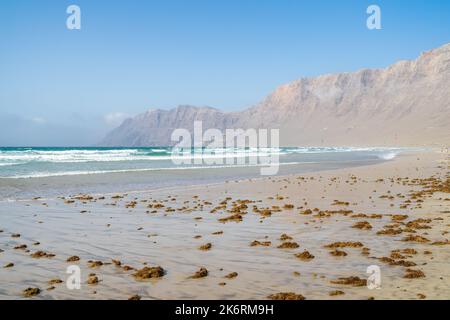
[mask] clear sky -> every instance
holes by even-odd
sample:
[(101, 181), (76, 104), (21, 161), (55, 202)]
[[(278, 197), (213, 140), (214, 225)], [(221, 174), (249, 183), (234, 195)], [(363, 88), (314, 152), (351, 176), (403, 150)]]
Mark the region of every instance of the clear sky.
[[(438, 0), (371, 0), (312, 1), (300, 0), (149, 0), (144, 1), (58, 0), (1, 0), (0, 5), (0, 145), (88, 145), (97, 143), (104, 134), (127, 115), (134, 115), (151, 108), (171, 108), (181, 104), (206, 105), (226, 110), (240, 110), (256, 103), (279, 85), (302, 77), (342, 71), (351, 71), (366, 67), (383, 67), (401, 59), (413, 59), (422, 52), (450, 42), (450, 1)], [(366, 9), (372, 3), (381, 7), (382, 30), (369, 30), (366, 26)], [(67, 8), (71, 3), (81, 7), (81, 30), (66, 29)]]

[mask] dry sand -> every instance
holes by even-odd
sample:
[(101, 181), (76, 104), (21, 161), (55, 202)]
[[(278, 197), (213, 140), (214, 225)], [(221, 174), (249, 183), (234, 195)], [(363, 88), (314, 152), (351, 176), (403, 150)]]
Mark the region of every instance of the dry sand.
[[(133, 193), (119, 197), (109, 195), (75, 198), (40, 199), (0, 203), (0, 299), (28, 298), (24, 294), (32, 295), (34, 299), (127, 299), (137, 294), (144, 299), (262, 299), (287, 297), (276, 293), (296, 293), (290, 297), (312, 299), (450, 299), (450, 245), (448, 241), (450, 228), (449, 155), (437, 152), (401, 155), (394, 160), (380, 164), (300, 175), (256, 179), (212, 185), (166, 189), (157, 191)], [(66, 267), (73, 263), (81, 268), (81, 290), (69, 290), (66, 286)], [(381, 270), (381, 288), (372, 290), (365, 287), (366, 267), (377, 264)], [(353, 243), (353, 247), (326, 248), (337, 241)], [(336, 283), (342, 277), (353, 277), (350, 285)], [(408, 237), (412, 240), (427, 238), (429, 242), (401, 241)], [(66, 262), (71, 256), (79, 256), (79, 261)], [(377, 234), (381, 229), (393, 234)]]

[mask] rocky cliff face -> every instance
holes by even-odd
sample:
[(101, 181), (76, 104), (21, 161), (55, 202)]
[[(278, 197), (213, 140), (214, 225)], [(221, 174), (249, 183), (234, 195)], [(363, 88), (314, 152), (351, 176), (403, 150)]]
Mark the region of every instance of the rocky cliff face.
[(279, 87), (261, 102), (250, 109), (237, 113), (225, 113), (213, 108), (203, 108), (183, 106), (168, 111), (152, 110), (126, 121), (119, 127), (111, 132), (101, 144), (109, 146), (140, 146), (171, 145), (170, 138), (171, 132), (177, 128), (192, 129), (194, 120), (202, 120), (204, 129), (211, 128), (280, 128), (281, 145), (326, 145), (330, 146), (347, 145), (369, 146), (374, 145), (450, 145), (450, 43), (442, 47), (424, 53), (415, 61), (400, 61), (384, 69), (366, 69), (351, 73), (333, 74), (301, 79)]
[(131, 119), (127, 119), (117, 128), (110, 132), (100, 145), (109, 146), (169, 146), (175, 144), (170, 139), (173, 131), (178, 128), (183, 128), (192, 131), (193, 129), (194, 121), (202, 121), (204, 130), (210, 128), (217, 128), (221, 130), (235, 126), (238, 120), (237, 114), (229, 113), (225, 113), (213, 108), (207, 107), (197, 107), (184, 105), (170, 110), (150, 110)]

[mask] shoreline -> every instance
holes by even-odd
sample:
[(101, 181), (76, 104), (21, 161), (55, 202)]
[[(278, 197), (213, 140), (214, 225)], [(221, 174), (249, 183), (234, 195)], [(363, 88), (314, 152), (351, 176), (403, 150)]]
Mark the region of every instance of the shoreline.
[[(257, 181), (263, 181), (269, 179), (269, 177), (277, 177), (279, 178), (295, 176), (295, 172), (290, 174), (282, 175), (252, 177), (250, 178), (234, 179), (231, 181), (223, 181), (207, 183), (191, 184), (184, 185), (183, 187), (178, 186), (160, 187), (156, 187), (149, 189), (130, 190), (92, 193), (89, 194), (96, 197), (101, 196), (111, 196), (120, 193), (124, 193), (128, 195), (135, 194), (142, 194), (142, 193), (170, 191), (176, 192), (182, 190), (207, 187), (218, 186), (231, 182), (240, 183), (250, 180)], [(322, 169), (318, 168), (316, 171), (306, 172), (304, 173), (305, 175), (331, 171), (343, 170), (349, 168), (354, 168), (371, 166), (391, 161), (395, 161), (395, 159), (391, 159), (387, 160), (381, 160), (371, 163), (365, 160), (346, 161), (349, 163), (361, 162), (361, 164), (356, 164), (352, 166), (333, 169)], [(0, 199), (0, 203), (4, 202), (27, 201), (35, 200), (37, 199), (26, 198), (21, 199)], [(56, 177), (51, 176), (45, 177), (15, 178), (23, 182), (27, 181), (29, 179), (51, 179)], [(47, 197), (49, 198), (37, 197), (41, 200), (54, 200), (62, 196)], [(56, 176), (57, 178), (61, 177), (84, 176), (83, 175), (68, 175)], [(125, 171), (123, 172), (114, 172), (113, 174), (124, 174), (135, 171)], [(335, 163), (341, 164), (347, 162), (337, 161), (329, 161), (330, 164)], [(315, 162), (313, 163), (302, 163), (301, 165), (318, 164)], [(212, 168), (201, 168), (208, 170), (213, 170), (217, 168), (210, 167)], [(285, 165), (297, 165), (299, 164), (282, 164)], [(155, 171), (157, 170), (144, 170), (142, 171)], [(100, 173), (98, 174), (112, 174), (111, 173)], [(10, 178), (0, 178), (0, 179), (12, 179)], [(237, 168), (247, 168), (243, 166)], [(164, 169), (159, 170), (164, 172)], [(82, 192), (77, 194), (83, 194)], [(75, 194), (71, 195), (75, 197)]]
[[(19, 200), (37, 197), (43, 197), (48, 198), (80, 193), (101, 194), (111, 194), (117, 192), (143, 192), (181, 185), (185, 187), (196, 185), (204, 185), (264, 177), (260, 173), (260, 169), (267, 166), (263, 164), (255, 165), (244, 164), (220, 167), (212, 166), (193, 168), (163, 168), (135, 169), (106, 172), (96, 172), (92, 174), (71, 174), (67, 175), (61, 174), (38, 177), (27, 177), (19, 178), (8, 177), (0, 178), (0, 201)], [(336, 169), (369, 165), (395, 160), (378, 155), (356, 155), (349, 157), (345, 153), (338, 156), (322, 154), (326, 159), (320, 158), (310, 161), (304, 159), (299, 162), (280, 161), (278, 173), (272, 176), (287, 176), (293, 174), (300, 174), (317, 172)], [(396, 153), (396, 157), (406, 154), (418, 152), (417, 150), (404, 150)]]
[[(129, 195), (134, 194), (140, 194), (154, 192), (163, 192), (170, 191), (175, 192), (188, 189), (200, 188), (217, 186), (221, 186), (228, 183), (241, 183), (249, 180), (261, 182), (273, 178), (290, 178), (297, 175), (311, 175), (319, 173), (337, 172), (343, 170), (354, 168), (367, 167), (381, 165), (385, 163), (398, 161), (403, 157), (419, 155), (425, 153), (432, 153), (441, 154), (437, 150), (424, 151), (420, 152), (416, 151), (409, 151), (400, 153), (392, 159), (382, 159), (370, 161), (365, 160), (332, 161), (324, 162), (320, 162), (320, 164), (342, 164), (351, 163), (352, 165), (347, 167), (329, 168), (318, 168), (313, 171), (304, 172), (270, 176), (257, 176), (246, 178), (240, 178), (229, 180), (215, 182), (205, 183), (188, 184), (181, 186), (156, 187), (144, 189), (133, 189), (117, 191), (101, 192), (87, 192), (91, 195), (96, 197), (101, 196), (112, 196), (116, 194), (121, 193)], [(5, 181), (9, 180), (13, 181), (16, 180), (20, 182), (31, 182), (40, 180), (44, 180), (43, 184), (48, 184), (54, 179), (77, 177), (82, 177), (86, 175), (83, 174), (79, 175), (70, 175), (21, 178), (0, 178)], [(125, 172), (98, 173), (98, 175), (126, 175), (129, 173), (134, 173), (134, 171), (123, 171)], [(34, 200), (31, 198), (23, 198), (21, 199), (0, 199), (0, 203), (4, 202), (27, 201)], [(309, 162), (311, 163), (289, 164), (280, 164), (280, 166), (298, 166), (319, 164), (318, 162)], [(54, 200), (62, 196), (70, 196), (67, 194), (48, 197), (37, 197), (41, 200)], [(226, 169), (245, 169), (249, 167), (253, 168), (258, 166), (242, 166), (240, 167), (231, 167)], [(164, 171), (167, 169), (160, 169), (156, 170), (150, 169), (146, 169), (142, 172), (151, 171)], [(211, 167), (209, 168), (201, 168), (204, 170), (214, 170), (217, 168)], [(90, 176), (94, 178), (97, 174)], [(77, 193), (70, 195), (74, 197)], [(186, 169), (187, 172), (193, 169)], [(79, 195), (84, 193), (80, 191)]]
[[(437, 191), (431, 194), (420, 194), (416, 200), (410, 195), (411, 189), (419, 192), (431, 177), (439, 182), (449, 178), (449, 156), (435, 151), (398, 155), (396, 159), (375, 164), (289, 175), (244, 179), (222, 183), (173, 187), (156, 190), (91, 194), (83, 196), (0, 203), (0, 255), (1, 264), (14, 263), (12, 268), (0, 268), (0, 298), (22, 298), (22, 290), (29, 286), (42, 289), (37, 299), (126, 299), (136, 294), (146, 299), (263, 299), (280, 292), (294, 292), (310, 299), (419, 299), (423, 296), (430, 299), (447, 299), (450, 295), (449, 245), (450, 203), (448, 194)], [(382, 273), (382, 290), (372, 290), (354, 284), (334, 284), (340, 277), (357, 277), (362, 281), (367, 278), (366, 267), (378, 264)], [(67, 257), (78, 255), (81, 259), (74, 263), (82, 269), (82, 290), (68, 290), (65, 286)], [(159, 278), (141, 281), (132, 275), (145, 266), (161, 266), (165, 273)], [(408, 269), (424, 272), (425, 278), (405, 278)], [(428, 243), (400, 241), (409, 236), (419, 236), (429, 239)], [(354, 246), (330, 249), (326, 246), (341, 241), (350, 241)], [(197, 279), (188, 278), (202, 267), (208, 269), (208, 275)], [(39, 250), (56, 256), (36, 258), (29, 256)], [(401, 233), (389, 235), (377, 234), (391, 227)], [(91, 272), (100, 280), (95, 284), (87, 284)], [(59, 278), (63, 283), (48, 285), (48, 280)], [(89, 260), (102, 262), (100, 266), (90, 267)], [(405, 254), (400, 250), (415, 249), (416, 254)], [(332, 256), (333, 251), (345, 252), (346, 256)], [(13, 238), (12, 234), (21, 234), (20, 238)], [(397, 216), (407, 216), (397, 222)], [(122, 261), (119, 266), (111, 260)], [(426, 222), (413, 222), (422, 218)], [(358, 222), (361, 229), (353, 227)], [(226, 277), (234, 272), (238, 275)]]

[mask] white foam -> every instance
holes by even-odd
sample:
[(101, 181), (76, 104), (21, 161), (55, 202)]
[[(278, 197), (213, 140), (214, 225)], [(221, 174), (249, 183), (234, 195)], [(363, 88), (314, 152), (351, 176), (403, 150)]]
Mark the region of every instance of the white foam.
[[(225, 168), (257, 167), (273, 165), (291, 165), (303, 163), (307, 163), (307, 162), (288, 162), (289, 163), (274, 163), (270, 164), (264, 163), (258, 164), (226, 165), (211, 165), (201, 166), (179, 167), (155, 168), (131, 169), (106, 170), (86, 171), (72, 171), (50, 172), (34, 172), (30, 174), (24, 175), (20, 175), (5, 177), (0, 177), (0, 178), (5, 179), (26, 179), (33, 178), (56, 177), (63, 176), (86, 175), (116, 173), (143, 172), (157, 171), (186, 170), (216, 169)], [(314, 162), (308, 162), (309, 164)]]
[[(148, 161), (189, 159), (231, 157), (243, 157), (262, 156), (265, 154), (282, 154), (279, 149), (251, 149), (247, 150), (241, 149), (232, 149), (216, 148), (218, 149), (195, 150), (193, 152), (171, 155), (172, 151), (169, 149), (138, 149), (84, 150), (59, 150), (55, 151), (47, 150), (42, 150), (0, 151), (0, 161), (17, 162), (25, 163), (32, 162), (69, 163), (102, 162), (137, 161), (144, 160)], [(152, 155), (152, 153), (158, 153), (167, 152), (168, 155)]]
[(17, 165), (22, 163), (0, 163), (0, 167), (3, 166), (12, 166)]
[[(275, 155), (298, 153), (319, 153), (342, 152), (370, 151), (377, 152), (385, 151), (391, 149), (369, 147), (365, 148), (345, 147), (295, 147), (290, 148), (253, 148), (245, 149), (231, 148), (195, 149), (193, 153), (184, 153), (181, 155), (176, 154), (172, 155), (172, 151), (170, 148), (136, 149), (97, 149), (47, 150), (32, 149), (14, 150), (0, 150), (0, 162), (19, 164), (31, 162), (68, 163), (103, 162), (138, 161), (142, 160), (151, 161), (166, 160), (188, 158), (194, 159), (199, 158), (238, 157), (242, 157), (263, 156), (264, 154)], [(164, 151), (168, 155), (152, 155), (152, 153), (163, 153)]]
[[(166, 162), (175, 161), (190, 164), (194, 160), (199, 159), (203, 160), (214, 159), (227, 159), (231, 158), (240, 159), (246, 158), (250, 159), (290, 154), (309, 154), (355, 152), (367, 152), (373, 156), (385, 160), (390, 160), (395, 158), (397, 154), (406, 149), (396, 148), (358, 147), (294, 147), (272, 148), (216, 148), (206, 149), (198, 148), (179, 153), (175, 149), (164, 147), (155, 148), (99, 149), (37, 149), (30, 148), (16, 149), (0, 149), (0, 178), (26, 178), (105, 173), (159, 170), (177, 170), (211, 168), (219, 168), (211, 165), (204, 167), (179, 167), (173, 168)], [(11, 172), (16, 170), (8, 167), (20, 164), (20, 172)], [(147, 169), (137, 168), (133, 162), (139, 163), (139, 166), (145, 165), (148, 161)], [(100, 163), (89, 165), (75, 165), (79, 163), (91, 163)], [(45, 167), (33, 165), (45, 162)], [(111, 165), (113, 163), (128, 162), (120, 165)], [(66, 165), (51, 166), (58, 163)], [(240, 164), (233, 164), (234, 168)]]
[(397, 155), (399, 153), (393, 152), (388, 152), (390, 153), (386, 153), (378, 155), (379, 158), (385, 160), (390, 160), (394, 159)]

